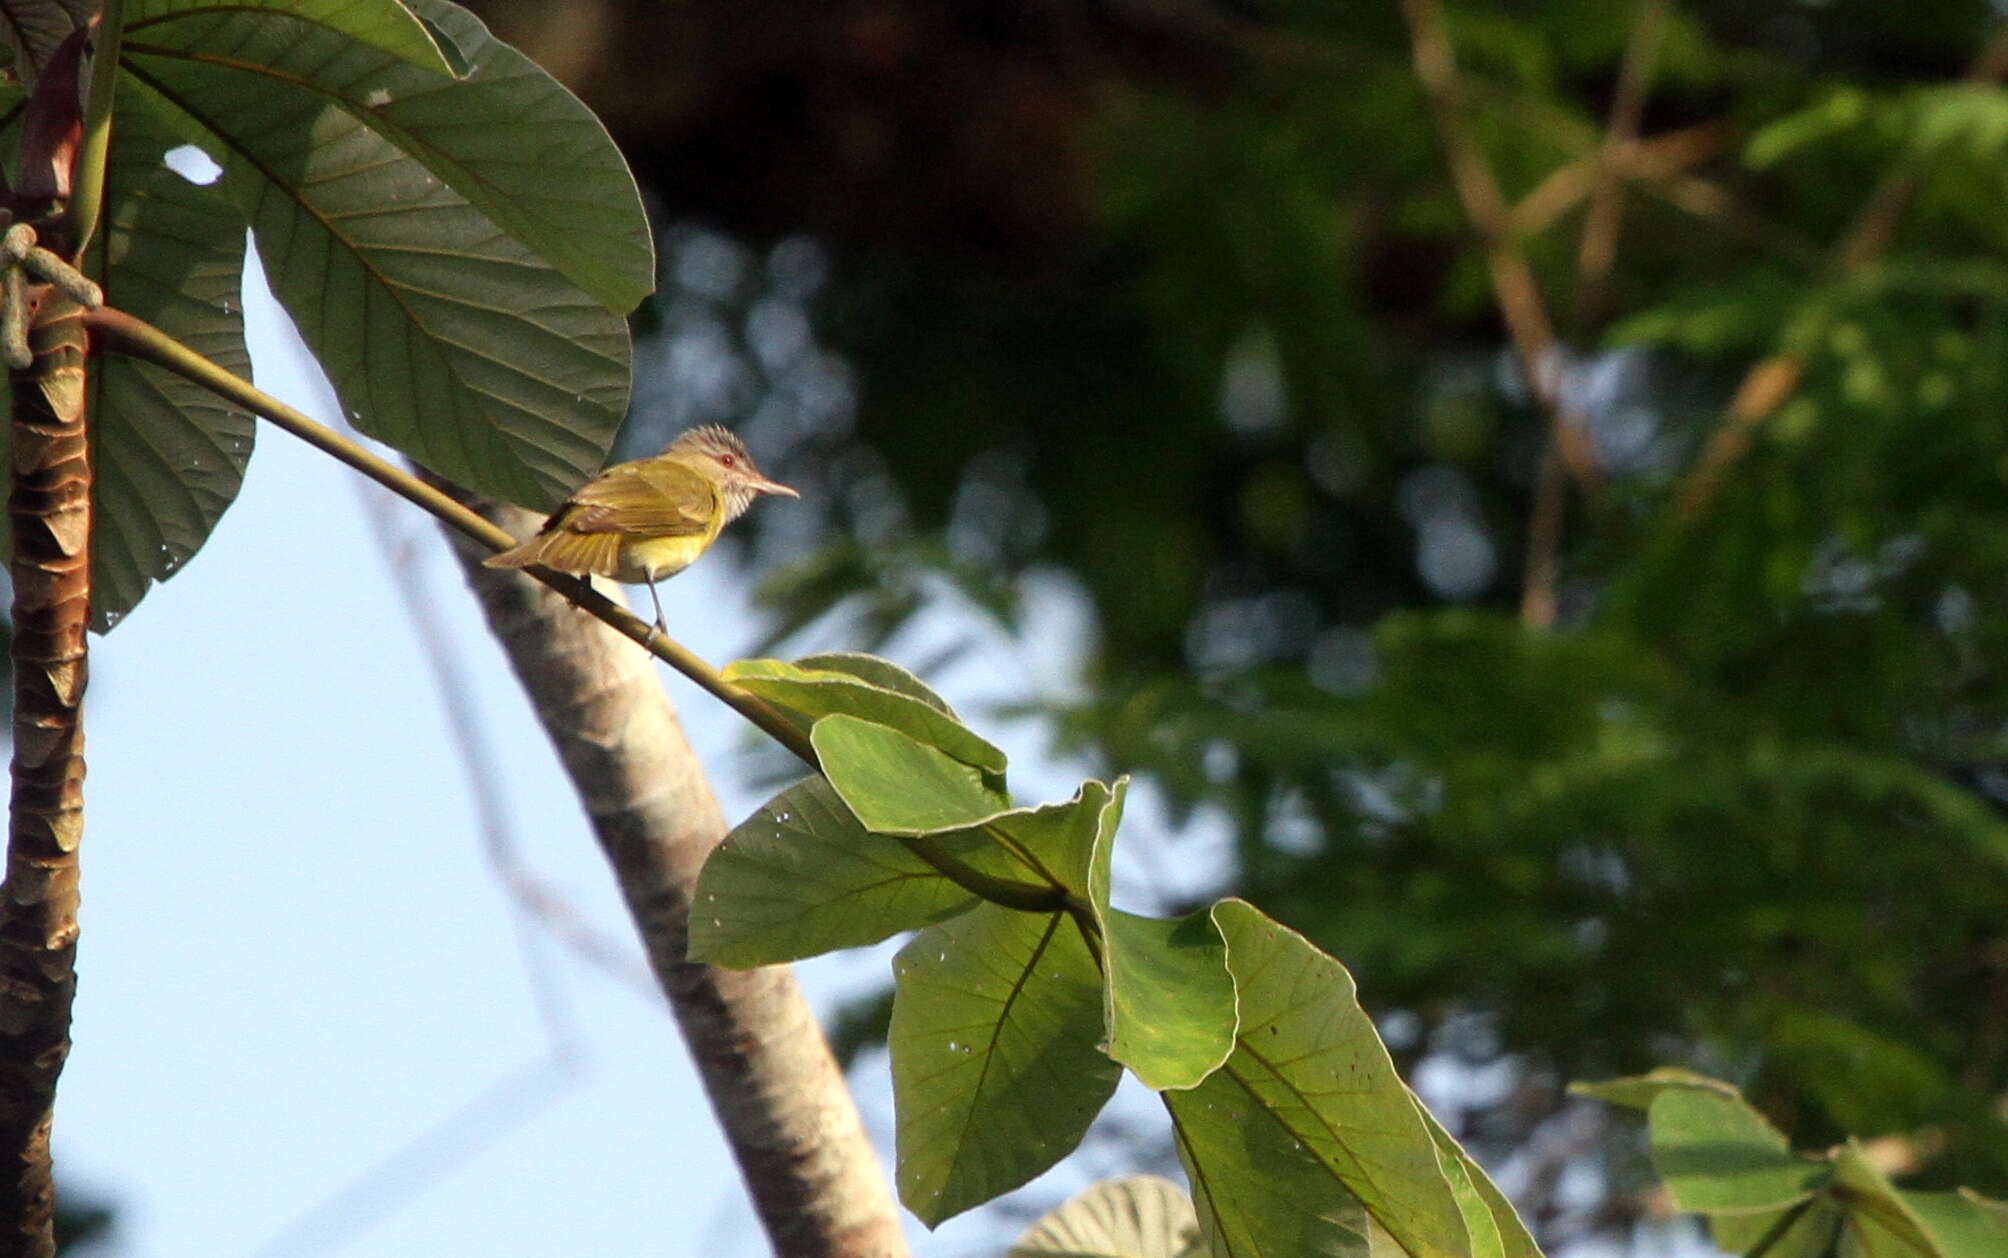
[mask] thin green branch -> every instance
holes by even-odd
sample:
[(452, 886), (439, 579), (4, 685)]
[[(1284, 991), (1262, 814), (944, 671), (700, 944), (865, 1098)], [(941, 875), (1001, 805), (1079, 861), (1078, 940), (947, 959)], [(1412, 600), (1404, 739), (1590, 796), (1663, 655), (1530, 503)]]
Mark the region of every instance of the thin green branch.
[(67, 244), (71, 258), (80, 260), (100, 221), (113, 118), (113, 110), (122, 46), (124, 0), (103, 0), (95, 36), (89, 87), (83, 122), (82, 141), (76, 159), (71, 196), (67, 209)]
[[(108, 306), (88, 312), (83, 318), (106, 347), (160, 366), (273, 423), (370, 478), (437, 517), (468, 538), (497, 552), (515, 545), (517, 539), (439, 489), (269, 395), (141, 319)], [(811, 744), (794, 724), (763, 700), (728, 681), (703, 660), (583, 580), (538, 568), (525, 570), (599, 620), (638, 643), (767, 734), (814, 769), (821, 770)], [(1076, 907), (1063, 888), (1014, 882), (975, 871), (923, 837), (908, 842), (916, 855), (959, 886), (993, 903), (1029, 911), (1071, 910)]]
[[(515, 545), (517, 539), (443, 492), (264, 392), (143, 320), (110, 306), (88, 313), (86, 323), (111, 348), (162, 367), (266, 419), (433, 514), (469, 538), (497, 552)], [(800, 731), (764, 701), (724, 679), (703, 660), (583, 580), (541, 569), (530, 569), (532, 575), (620, 633), (637, 642), (815, 768), (814, 751)]]

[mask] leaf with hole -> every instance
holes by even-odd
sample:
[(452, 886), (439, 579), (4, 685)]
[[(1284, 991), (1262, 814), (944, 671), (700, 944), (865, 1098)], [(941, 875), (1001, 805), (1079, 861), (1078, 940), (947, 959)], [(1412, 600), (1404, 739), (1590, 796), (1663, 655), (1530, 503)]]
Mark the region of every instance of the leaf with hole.
[(604, 134), (575, 101), (453, 7), (426, 0), (419, 7), (449, 30), (473, 67), (464, 81), (427, 73), (367, 44), (276, 11), (203, 8), (135, 24), (126, 35), (122, 108), (140, 102), (223, 167), (219, 189), (250, 222), (269, 280), (327, 373), (352, 421), (450, 479), (525, 505), (551, 507), (599, 467), (625, 408), (629, 378), (626, 324), (608, 309), (643, 292), (651, 274), (645, 228), (630, 181)]
[[(120, 354), (94, 357), (88, 379), (93, 464), (92, 626), (102, 634), (136, 606), (155, 582), (167, 579), (194, 557), (237, 494), (254, 441), (255, 419), (173, 373)], [(140, 109), (123, 112), (107, 156), (103, 220), (84, 265), (105, 287), (109, 300), (240, 375), (250, 374), (240, 309), (244, 230), (240, 216), (214, 189), (191, 184), (162, 161), (179, 140)], [(7, 522), (0, 516), (0, 546), (7, 542)], [(12, 435), (0, 424), (0, 452)], [(0, 134), (10, 142), (19, 132), (12, 126)]]

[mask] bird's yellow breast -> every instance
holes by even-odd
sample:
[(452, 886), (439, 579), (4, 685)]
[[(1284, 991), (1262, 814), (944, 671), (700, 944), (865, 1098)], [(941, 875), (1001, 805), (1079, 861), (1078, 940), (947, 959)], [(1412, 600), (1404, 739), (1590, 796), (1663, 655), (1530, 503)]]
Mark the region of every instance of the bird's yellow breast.
[(619, 550), (620, 569), (615, 575), (618, 580), (634, 583), (651, 582), (671, 576), (687, 567), (710, 545), (716, 534), (716, 529), (704, 533), (666, 537), (623, 539)]

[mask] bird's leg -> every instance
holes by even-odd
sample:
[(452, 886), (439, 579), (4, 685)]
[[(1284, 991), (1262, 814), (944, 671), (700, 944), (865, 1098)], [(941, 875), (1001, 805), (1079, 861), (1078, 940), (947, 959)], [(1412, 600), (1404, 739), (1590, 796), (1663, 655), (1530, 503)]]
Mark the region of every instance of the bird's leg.
[(655, 613), (655, 629), (666, 637), (666, 625), (656, 586), (651, 580), (648, 584)]

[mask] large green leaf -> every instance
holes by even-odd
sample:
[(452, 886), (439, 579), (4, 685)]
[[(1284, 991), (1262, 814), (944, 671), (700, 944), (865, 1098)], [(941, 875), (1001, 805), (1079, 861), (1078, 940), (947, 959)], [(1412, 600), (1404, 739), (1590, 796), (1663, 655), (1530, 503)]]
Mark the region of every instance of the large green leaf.
[[(790, 961), (842, 948), (867, 945), (971, 906), (973, 898), (921, 859), (899, 840), (865, 831), (823, 778), (814, 776), (786, 789), (733, 830), (708, 858), (699, 879), (689, 949), (692, 959), (737, 968)], [(989, 847), (977, 836), (965, 845)]]
[[(600, 464), (624, 410), (629, 381), (625, 324), (538, 255), (567, 233), (502, 209), (527, 183), (541, 181), (547, 195), (616, 197), (619, 181), (594, 177), (593, 162), (563, 156), (582, 141), (604, 140), (514, 75), (515, 90), (483, 85), (482, 75), (507, 60), (498, 46), (455, 37), (476, 68), (466, 82), (429, 75), (344, 36), (275, 13), (202, 11), (147, 22), (127, 33), (125, 104), (141, 101), (158, 110), (223, 166), (222, 188), (250, 222), (271, 283), (329, 376), (353, 422), (448, 477), (525, 505), (551, 507)], [(610, 237), (586, 215), (572, 229), (580, 240), (605, 243)]]
[(1198, 1225), (1192, 1202), (1176, 1184), (1153, 1175), (1130, 1175), (1096, 1183), (1041, 1217), (1011, 1247), (1006, 1258), (1204, 1258), (1198, 1251)]
[(1792, 1155), (1785, 1137), (1742, 1099), (1700, 1089), (1677, 1088), (1664, 1091), (1650, 1103), (1648, 1118), (1652, 1161), (1680, 1208), (1703, 1213), (1772, 1211), (1801, 1201), (1820, 1189), (1833, 1173), (1827, 1165)]
[(127, 31), (143, 31), (160, 21), (201, 15), (263, 10), (281, 14), (292, 20), (326, 30), (381, 51), (422, 70), (443, 76), (454, 72), (447, 56), (409, 6), (396, 0), (127, 0), (124, 10)]
[(1364, 1208), (1249, 1089), (1232, 1060), (1191, 1090), (1166, 1091), (1160, 1095), (1172, 1119), (1176, 1150), (1189, 1178), (1209, 1254), (1214, 1258), (1370, 1258), (1369, 1221)]
[[(153, 22), (128, 21), (127, 60), (142, 72), (150, 63), (140, 53), (225, 66), (210, 39), (244, 39), (242, 53), (263, 58), (256, 72), (280, 81), (299, 81), (328, 103), (356, 117), (406, 151), (509, 234), (616, 313), (627, 313), (654, 289), (654, 243), (633, 177), (600, 121), (567, 89), (521, 53), (495, 39), (475, 16), (446, 0), (408, 0), (408, 6), (467, 63), (464, 78), (447, 78), (357, 47), (345, 28), (314, 29), (315, 16), (283, 6), (286, 21), (251, 24), (199, 14)], [(217, 5), (219, 14), (243, 6)], [(320, 7), (350, 0), (320, 0)]]
[[(152, 582), (169, 577), (194, 555), (237, 493), (253, 445), (255, 418), (173, 373), (119, 354), (94, 358), (90, 380), (94, 523), (92, 566), (92, 622), (104, 633), (139, 602)], [(242, 220), (214, 189), (192, 184), (168, 168), (161, 159), (178, 141), (141, 110), (127, 110), (118, 120), (107, 165), (104, 222), (88, 263), (114, 305), (154, 324), (213, 361), (243, 376), (251, 372), (241, 314)]]
[(1243, 1090), (1323, 1167), (1333, 1189), (1350, 1193), (1412, 1258), (1463, 1258), (1472, 1251), (1458, 1196), (1440, 1163), (1435, 1143), (1368, 1016), (1357, 1003), (1354, 983), (1344, 967), (1298, 935), (1241, 901), (1226, 900), (1212, 910), (1225, 942), (1241, 1016), (1234, 1054), (1194, 1095), (1212, 1088)]
[(726, 679), (802, 718), (806, 725), (831, 714), (843, 713), (889, 726), (987, 773), (989, 785), (1000, 788), (1007, 762), (1004, 753), (950, 715), (916, 696), (868, 682), (851, 672), (810, 668), (770, 658), (735, 661), (723, 671)]
[(1016, 912), (987, 903), (919, 932), (895, 960), (895, 998), (889, 1039), (897, 1116), (898, 1186), (902, 1202), (929, 1227), (1024, 1183), (1070, 1152), (1115, 1088), (1121, 1069), (1096, 1048), (1102, 1031), (1100, 974), (1074, 923), (1066, 915)]
[(922, 835), (977, 826), (1011, 809), (1008, 798), (991, 786), (981, 770), (891, 727), (844, 713), (817, 720), (810, 737), (823, 771), (854, 815), (869, 829), (882, 834)]

